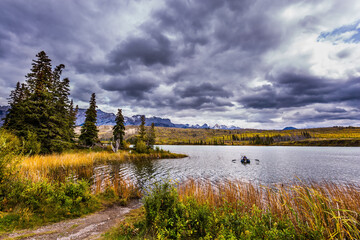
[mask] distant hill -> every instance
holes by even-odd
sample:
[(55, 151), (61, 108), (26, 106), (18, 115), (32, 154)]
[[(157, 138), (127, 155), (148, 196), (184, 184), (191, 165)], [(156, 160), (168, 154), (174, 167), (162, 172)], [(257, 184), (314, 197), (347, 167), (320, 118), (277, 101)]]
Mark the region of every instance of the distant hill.
[(298, 128), (292, 127), (286, 127), (282, 130), (294, 130)]
[[(214, 126), (210, 126), (207, 124), (200, 125), (196, 124), (197, 125), (183, 124), (176, 124), (172, 123), (170, 119), (157, 117), (153, 116), (154, 117), (146, 117), (146, 126), (150, 126), (153, 123), (158, 127), (186, 128), (203, 129), (228, 129), (226, 130), (242, 129), (233, 125), (229, 127), (225, 125), (221, 125), (215, 124)], [(98, 109), (97, 112), (97, 126), (108, 125), (115, 125), (115, 119), (116, 115), (113, 113), (108, 113)], [(133, 125), (140, 125), (141, 121), (141, 115), (135, 115), (131, 117), (124, 116), (125, 124), (126, 126)], [(85, 115), (86, 109), (79, 109), (77, 116), (76, 125), (79, 126), (83, 125), (85, 119)], [(0, 120), (6, 116), (6, 113), (9, 108), (8, 106), (0, 106)], [(4, 121), (0, 121), (0, 125), (1, 127)]]

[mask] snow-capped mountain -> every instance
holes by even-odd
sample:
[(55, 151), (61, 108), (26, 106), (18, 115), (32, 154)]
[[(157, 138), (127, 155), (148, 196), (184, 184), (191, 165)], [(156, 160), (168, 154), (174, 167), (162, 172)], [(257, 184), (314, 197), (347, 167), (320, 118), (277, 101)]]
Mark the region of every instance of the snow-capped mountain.
[[(189, 128), (206, 129), (206, 128), (213, 129), (240, 129), (239, 127), (233, 126), (229, 127), (224, 125), (219, 125), (217, 124), (211, 127), (207, 124), (200, 125), (196, 124), (197, 125), (183, 124), (176, 124), (172, 123), (170, 119), (157, 117), (153, 116), (154, 117), (146, 117), (146, 126), (150, 126), (153, 122), (155, 126), (164, 127), (185, 128)], [(115, 121), (116, 115), (113, 113), (106, 113), (99, 109), (97, 111), (97, 126), (104, 125), (115, 125)], [(135, 115), (131, 117), (124, 116), (125, 125), (140, 125), (141, 121), (141, 115)], [(79, 109), (77, 117), (76, 125), (82, 125), (85, 120), (85, 113), (86, 109)]]
[[(146, 117), (146, 126), (150, 126), (153, 122), (155, 126), (164, 127), (185, 128), (208, 129), (240, 129), (239, 127), (233, 126), (227, 127), (229, 126), (215, 124), (214, 126), (210, 126), (206, 123), (202, 125), (196, 124), (197, 125), (183, 124), (176, 124), (172, 123), (170, 119), (157, 117), (153, 116), (154, 117)], [(116, 115), (113, 113), (106, 113), (99, 109), (97, 111), (97, 126), (106, 125), (115, 125), (115, 121)], [(141, 121), (141, 115), (135, 115), (131, 117), (124, 116), (125, 125), (140, 125)], [(80, 126), (84, 123), (85, 119), (85, 115), (86, 109), (79, 109), (77, 116), (76, 125)], [(3, 122), (1, 119), (5, 117), (7, 112), (9, 108), (8, 106), (0, 106), (0, 126), (2, 126)]]

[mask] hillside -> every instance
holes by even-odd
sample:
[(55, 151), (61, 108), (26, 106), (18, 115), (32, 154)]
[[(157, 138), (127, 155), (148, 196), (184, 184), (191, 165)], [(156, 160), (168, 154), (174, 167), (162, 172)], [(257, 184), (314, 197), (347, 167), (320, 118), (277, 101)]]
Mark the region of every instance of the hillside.
[(360, 127), (330, 127), (328, 128), (296, 129), (286, 130), (264, 130), (250, 129), (228, 130), (202, 129), (186, 129), (164, 128), (156, 128), (157, 138), (157, 144), (198, 144), (202, 145), (206, 144), (215, 145), (287, 145), (310, 146), (360, 146)]
[[(179, 144), (183, 145), (187, 144), (202, 145), (268, 145), (307, 146), (360, 146), (360, 127), (335, 127), (323, 128), (303, 129), (281, 130), (268, 130), (246, 129), (231, 130), (215, 129), (189, 129), (160, 127), (156, 127), (156, 144)], [(112, 136), (112, 126), (99, 126), (99, 133), (101, 140), (109, 140)], [(131, 141), (138, 131), (138, 126), (126, 126), (126, 139)], [(77, 128), (79, 132), (80, 127)]]

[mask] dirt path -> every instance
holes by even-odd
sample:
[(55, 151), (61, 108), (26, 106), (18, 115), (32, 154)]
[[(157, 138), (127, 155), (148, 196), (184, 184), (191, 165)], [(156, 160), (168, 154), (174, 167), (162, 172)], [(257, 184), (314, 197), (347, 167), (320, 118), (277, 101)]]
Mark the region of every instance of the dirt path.
[(61, 222), (45, 226), (39, 228), (34, 230), (24, 230), (6, 235), (7, 236), (1, 236), (0, 239), (6, 239), (10, 238), (19, 239), (56, 239), (60, 240), (81, 239), (98, 239), (101, 235), (112, 227), (116, 225), (130, 210), (135, 209), (141, 206), (141, 203), (138, 201), (134, 201), (125, 207), (117, 206), (113, 206), (101, 211), (81, 218), (63, 221)]

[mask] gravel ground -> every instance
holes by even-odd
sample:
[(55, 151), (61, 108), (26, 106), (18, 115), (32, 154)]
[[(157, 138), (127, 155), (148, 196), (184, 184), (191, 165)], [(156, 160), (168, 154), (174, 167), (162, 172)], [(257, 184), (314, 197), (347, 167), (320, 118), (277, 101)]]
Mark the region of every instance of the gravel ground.
[(23, 230), (1, 236), (0, 239), (56, 239), (61, 240), (80, 239), (99, 239), (101, 235), (115, 225), (124, 218), (125, 215), (133, 209), (139, 208), (141, 205), (141, 201), (134, 201), (125, 207), (115, 205), (106, 209), (84, 217), (76, 219), (68, 220), (53, 224), (40, 227), (33, 230)]

